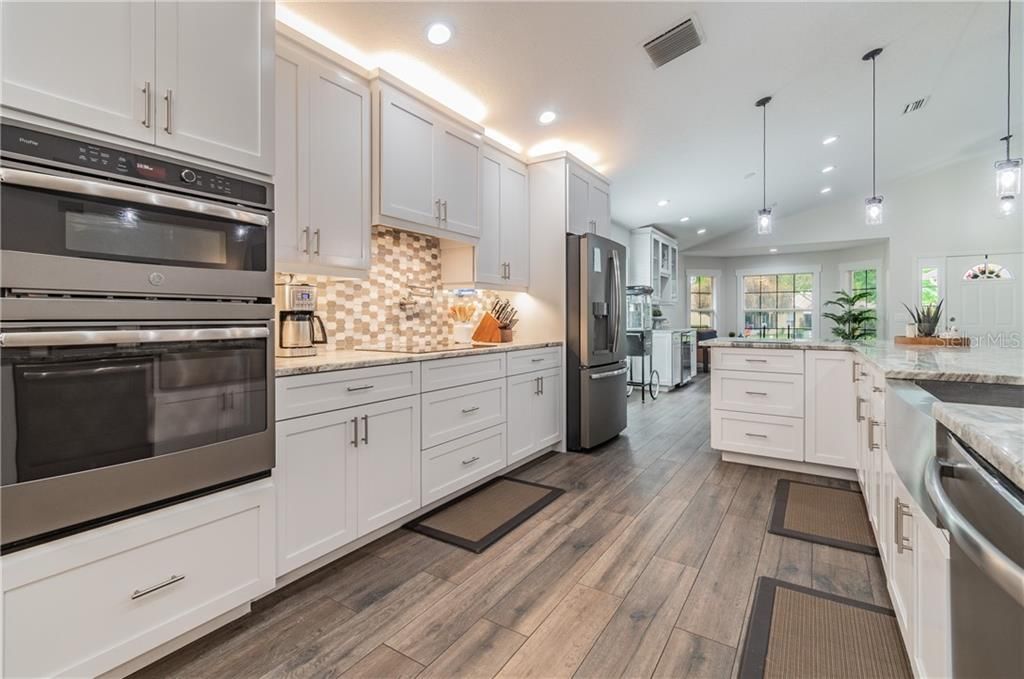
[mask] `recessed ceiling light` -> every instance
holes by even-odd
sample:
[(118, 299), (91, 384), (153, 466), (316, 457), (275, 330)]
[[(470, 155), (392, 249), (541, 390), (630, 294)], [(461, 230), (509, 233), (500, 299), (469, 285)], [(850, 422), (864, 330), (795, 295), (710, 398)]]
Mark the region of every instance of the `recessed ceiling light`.
[(680, 219), (679, 221), (683, 223), (688, 222), (690, 219), (690, 217), (686, 216), (681, 218)]
[(776, 253), (778, 252), (778, 248), (770, 248), (769, 252), (772, 253)]
[(700, 228), (702, 229), (698, 229), (696, 233), (699, 235), (702, 235), (706, 233), (708, 229), (704, 228)]
[(833, 136), (829, 136), (824, 139), (823, 138), (822, 144), (827, 145), (833, 144), (834, 142), (838, 141), (839, 137), (834, 135)]
[(438, 22), (430, 25), (427, 31), (427, 37), (430, 42), (435, 45), (442, 45), (446, 43), (451, 39), (452, 31), (450, 27), (443, 23)]
[(826, 194), (832, 191), (831, 187), (825, 187), (820, 190), (821, 195), (822, 194)]
[(835, 170), (835, 166), (830, 165), (825, 167), (820, 171), (824, 174), (825, 174), (829, 173)]
[(556, 113), (552, 111), (543, 111), (538, 118), (538, 122), (542, 125), (548, 125), (555, 121), (557, 117)]
[(668, 205), (670, 201), (666, 199), (662, 199), (657, 202), (657, 206), (659, 207), (663, 207)]

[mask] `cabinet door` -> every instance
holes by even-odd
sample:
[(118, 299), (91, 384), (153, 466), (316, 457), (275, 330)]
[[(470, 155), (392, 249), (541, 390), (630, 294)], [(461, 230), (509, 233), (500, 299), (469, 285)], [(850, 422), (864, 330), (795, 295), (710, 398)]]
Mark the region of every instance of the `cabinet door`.
[(596, 233), (608, 237), (611, 231), (610, 200), (608, 186), (602, 182), (594, 181), (589, 185), (588, 200), (588, 210), (589, 216), (593, 221)]
[(505, 284), (505, 260), (502, 256), (503, 234), (502, 213), (503, 169), (500, 156), (489, 147), (485, 147), (481, 156), (480, 167), (480, 237), (475, 246), (475, 280), (479, 283)]
[(278, 496), (277, 515), (278, 575), (283, 574), (334, 550), (355, 539), (357, 510), (356, 502), (357, 486), (356, 450), (353, 446), (355, 408), (298, 418), (276, 423), (277, 466), (274, 471), (275, 484)]
[(913, 643), (916, 669), (920, 677), (952, 677), (951, 644), (949, 544), (943, 534), (934, 525), (922, 520), (916, 532), (915, 557), (915, 638)]
[(853, 356), (850, 352), (832, 351), (805, 351), (805, 382), (806, 388), (805, 411), (805, 461), (853, 469), (857, 467), (856, 385), (852, 382)]
[(309, 223), (308, 169), (309, 165), (309, 124), (308, 89), (303, 56), (286, 45), (278, 45), (275, 61), (275, 156), (274, 189), (275, 211), (275, 260), (289, 264), (308, 260), (308, 244), (303, 231)]
[(2, 84), (4, 106), (152, 144), (156, 127), (153, 116), (155, 1), (141, 2), (4, 2), (0, 8), (0, 59), (3, 63)]
[(539, 398), (533, 401), (533, 407), (531, 415), (534, 431), (535, 451), (556, 443), (561, 440), (562, 388), (561, 371), (557, 369), (540, 373), (541, 387)]
[(367, 87), (342, 71), (311, 63), (309, 78), (310, 95), (309, 136), (309, 226), (311, 230), (312, 258), (325, 266), (367, 270), (370, 266), (370, 93)]
[(256, 2), (158, 2), (156, 12), (156, 95), (157, 145), (266, 174), (273, 173), (274, 1), (260, 0)]
[(383, 87), (381, 91), (380, 142), (380, 212), (384, 215), (426, 226), (439, 226), (439, 210), (435, 202), (434, 170), (435, 166), (435, 117), (428, 108), (399, 92)]
[(508, 163), (502, 169), (501, 196), (501, 255), (507, 266), (507, 282), (513, 285), (527, 287), (530, 281), (530, 245), (528, 178), (526, 167), (518, 163)]
[(580, 234), (590, 233), (595, 230), (589, 214), (589, 200), (590, 178), (580, 170), (570, 163), (568, 167), (568, 182), (567, 229), (569, 233)]
[(508, 378), (507, 413), (508, 444), (507, 455), (507, 463), (511, 464), (537, 451), (537, 427), (533, 420), (534, 403), (540, 399), (540, 377), (538, 373), (529, 373)]
[(892, 486), (893, 504), (885, 508), (880, 520), (892, 522), (892, 540), (889, 546), (891, 550), (890, 559), (891, 568), (889, 576), (893, 607), (904, 634), (909, 654), (913, 657), (914, 624), (915, 556), (917, 547), (916, 532), (917, 518), (913, 510), (914, 504), (898, 476), (894, 473), (889, 475)]
[(362, 536), (420, 508), (421, 469), (419, 396), (413, 396), (365, 406), (358, 410), (358, 444), (356, 449), (358, 476), (358, 534)]
[(436, 148), (438, 164), (435, 169), (437, 196), (442, 202), (442, 226), (446, 229), (470, 236), (478, 236), (480, 232), (479, 200), (480, 194), (480, 144), (471, 133), (453, 125), (444, 125), (437, 128)]

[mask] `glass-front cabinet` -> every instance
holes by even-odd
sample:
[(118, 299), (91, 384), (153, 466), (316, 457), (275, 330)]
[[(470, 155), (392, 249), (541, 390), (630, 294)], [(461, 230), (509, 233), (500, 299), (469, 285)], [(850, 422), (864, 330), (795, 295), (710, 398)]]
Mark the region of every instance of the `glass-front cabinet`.
[(649, 286), (653, 291), (651, 297), (652, 305), (672, 305), (679, 300), (678, 283), (678, 245), (674, 239), (652, 227), (643, 227), (632, 232), (630, 247), (629, 284), (634, 285)]

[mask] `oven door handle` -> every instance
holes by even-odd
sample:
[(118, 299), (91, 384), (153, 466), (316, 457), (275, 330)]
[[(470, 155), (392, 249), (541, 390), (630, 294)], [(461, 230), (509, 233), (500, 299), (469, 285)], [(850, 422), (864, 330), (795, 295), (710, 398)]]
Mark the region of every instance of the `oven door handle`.
[(120, 344), (134, 344), (207, 341), (262, 338), (269, 337), (269, 329), (265, 327), (226, 327), (222, 328), (203, 328), (136, 330), (54, 331), (24, 332), (10, 332), (0, 333), (0, 347), (36, 347)]
[(935, 457), (928, 461), (925, 471), (925, 484), (926, 490), (943, 524), (964, 552), (979, 569), (1020, 605), (1024, 607), (1024, 570), (994, 545), (965, 518), (955, 506), (941, 485), (941, 464)]
[(267, 215), (238, 208), (155, 191), (136, 188), (117, 183), (54, 175), (11, 168), (0, 168), (0, 183), (11, 184), (46, 190), (117, 200), (200, 214), (212, 217), (265, 227), (269, 226), (269, 219)]

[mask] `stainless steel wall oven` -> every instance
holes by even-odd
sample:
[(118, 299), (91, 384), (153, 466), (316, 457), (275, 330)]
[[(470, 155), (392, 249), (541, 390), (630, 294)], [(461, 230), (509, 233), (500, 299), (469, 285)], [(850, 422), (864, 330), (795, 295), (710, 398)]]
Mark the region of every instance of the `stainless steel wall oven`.
[(32, 128), (4, 125), (0, 179), (0, 539), (5, 552), (269, 473), (274, 464), (272, 191), (270, 185)]

